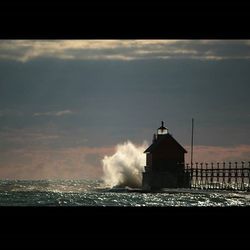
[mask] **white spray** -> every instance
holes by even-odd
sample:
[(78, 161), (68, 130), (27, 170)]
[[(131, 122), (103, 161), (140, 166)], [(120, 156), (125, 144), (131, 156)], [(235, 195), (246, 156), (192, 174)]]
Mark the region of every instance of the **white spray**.
[(104, 173), (103, 180), (106, 185), (112, 187), (141, 187), (142, 181), (142, 174), (146, 161), (146, 155), (143, 153), (148, 145), (146, 141), (140, 146), (135, 146), (132, 142), (128, 141), (121, 144), (116, 145), (116, 152), (111, 156), (105, 156), (102, 161), (103, 165), (103, 171)]

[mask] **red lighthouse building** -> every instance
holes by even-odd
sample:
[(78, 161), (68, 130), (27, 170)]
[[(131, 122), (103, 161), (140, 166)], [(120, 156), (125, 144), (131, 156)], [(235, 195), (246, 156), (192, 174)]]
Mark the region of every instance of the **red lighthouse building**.
[(185, 167), (185, 154), (187, 151), (169, 134), (168, 129), (164, 125), (163, 120), (161, 126), (157, 130), (157, 135), (154, 134), (153, 143), (143, 152), (146, 153), (146, 163), (145, 170), (143, 173), (142, 185), (143, 189), (150, 190), (166, 188), (180, 188), (189, 186), (189, 176), (185, 172), (184, 165)]

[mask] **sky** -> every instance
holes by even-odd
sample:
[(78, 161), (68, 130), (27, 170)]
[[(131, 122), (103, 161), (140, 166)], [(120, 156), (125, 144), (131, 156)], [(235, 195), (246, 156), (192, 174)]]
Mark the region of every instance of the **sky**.
[(250, 161), (250, 40), (245, 40), (0, 40), (0, 179), (79, 179), (83, 178), (96, 179), (102, 176), (102, 160), (105, 155), (112, 155), (115, 151), (115, 146), (128, 140), (139, 146), (145, 141), (151, 143), (153, 135), (163, 119), (174, 138), (187, 149), (186, 162), (190, 159), (191, 121), (194, 117), (194, 161), (204, 162), (229, 161)]

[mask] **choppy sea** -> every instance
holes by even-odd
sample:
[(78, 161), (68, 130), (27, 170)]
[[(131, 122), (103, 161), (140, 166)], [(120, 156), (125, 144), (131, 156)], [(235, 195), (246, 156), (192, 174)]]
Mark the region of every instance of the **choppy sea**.
[(103, 186), (103, 183), (99, 180), (0, 180), (0, 206), (133, 206), (162, 206), (195, 207), (206, 206), (204, 207), (217, 206), (221, 207), (228, 206), (250, 206), (250, 193), (248, 192), (225, 191), (193, 190), (176, 189), (174, 190), (165, 190), (164, 192), (146, 193), (134, 192), (130, 189), (113, 189)]

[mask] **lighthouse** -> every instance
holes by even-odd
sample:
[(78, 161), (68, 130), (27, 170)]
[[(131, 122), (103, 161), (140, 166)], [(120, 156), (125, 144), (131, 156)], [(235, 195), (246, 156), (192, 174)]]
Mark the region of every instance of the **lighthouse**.
[(162, 121), (160, 126), (157, 130), (157, 134), (154, 134), (152, 143), (144, 152), (146, 155), (146, 165), (144, 169), (142, 181), (142, 188), (145, 190), (156, 190), (164, 188), (182, 188), (189, 187), (189, 177), (184, 168), (185, 164), (185, 154), (187, 152), (174, 138), (169, 132), (167, 127), (164, 126), (164, 122)]

